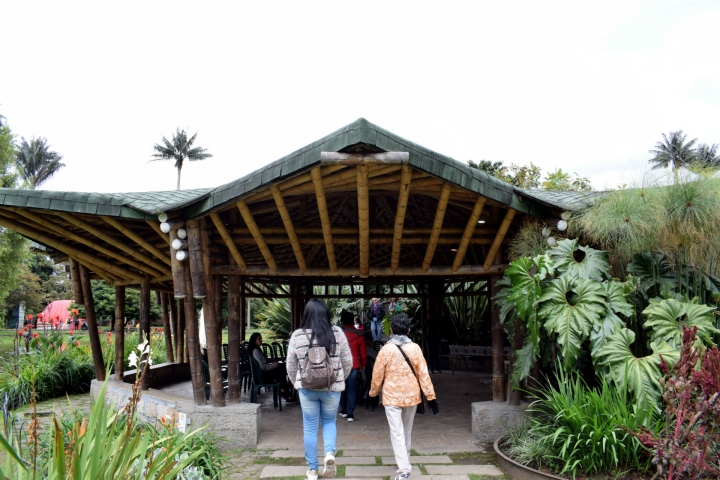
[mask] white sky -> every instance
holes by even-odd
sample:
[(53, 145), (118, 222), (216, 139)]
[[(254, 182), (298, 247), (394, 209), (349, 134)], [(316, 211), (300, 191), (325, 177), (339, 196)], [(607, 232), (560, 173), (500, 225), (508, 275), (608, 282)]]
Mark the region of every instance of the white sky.
[(680, 129), (704, 143), (720, 143), (720, 1), (633, 1), (614, 2), (335, 2), (75, 2), (4, 1), (0, 7), (0, 111), (18, 137), (45, 136), (54, 150), (63, 155), (66, 166), (43, 189), (107, 192), (175, 189), (176, 175), (172, 162), (149, 162), (153, 145), (180, 126), (199, 133), (197, 143), (215, 156), (203, 162), (185, 163), (182, 188), (213, 187), (234, 180), (361, 117), (410, 140), (461, 161), (487, 159), (527, 165), (531, 160), (548, 172), (557, 167), (591, 177), (595, 188), (613, 187), (636, 180), (661, 134)]

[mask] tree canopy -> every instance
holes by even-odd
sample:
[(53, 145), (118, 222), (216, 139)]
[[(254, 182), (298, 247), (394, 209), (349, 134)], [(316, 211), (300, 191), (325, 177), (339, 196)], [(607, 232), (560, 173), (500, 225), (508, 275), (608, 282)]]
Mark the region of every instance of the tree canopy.
[(23, 137), (17, 149), (16, 160), (16, 164), (18, 172), (30, 189), (34, 189), (47, 181), (56, 173), (66, 165), (61, 162), (63, 156), (51, 150), (46, 138), (40, 137), (36, 139), (34, 138), (29, 142)]
[(181, 172), (185, 160), (192, 161), (200, 161), (213, 156), (208, 153), (206, 149), (199, 147), (192, 147), (197, 136), (197, 132), (189, 139), (185, 129), (177, 128), (171, 142), (163, 136), (163, 145), (155, 144), (154, 149), (157, 153), (153, 154), (151, 161), (168, 160), (175, 160), (175, 167), (178, 171), (177, 184), (177, 190), (180, 190)]

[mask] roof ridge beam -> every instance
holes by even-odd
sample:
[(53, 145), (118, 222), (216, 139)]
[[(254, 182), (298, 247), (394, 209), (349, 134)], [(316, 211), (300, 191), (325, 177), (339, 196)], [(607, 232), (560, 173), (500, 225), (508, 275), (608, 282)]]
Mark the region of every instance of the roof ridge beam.
[(346, 165), (386, 165), (390, 164), (399, 165), (406, 165), (409, 161), (409, 152), (387, 152), (363, 155), (342, 153), (338, 152), (320, 152), (320, 163), (322, 166), (329, 165), (335, 165), (339, 164)]

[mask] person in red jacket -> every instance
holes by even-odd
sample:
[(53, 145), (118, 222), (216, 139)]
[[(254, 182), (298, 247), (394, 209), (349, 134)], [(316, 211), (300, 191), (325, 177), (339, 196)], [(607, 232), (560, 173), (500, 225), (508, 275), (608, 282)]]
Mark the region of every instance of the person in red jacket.
[(353, 361), (352, 371), (346, 377), (346, 387), (341, 395), (339, 409), (340, 416), (346, 417), (349, 422), (354, 422), (354, 414), (357, 398), (357, 378), (361, 371), (365, 368), (367, 361), (367, 353), (364, 336), (363, 332), (354, 328), (354, 317), (352, 313), (343, 311), (341, 315), (341, 321), (343, 330), (346, 336), (351, 350)]

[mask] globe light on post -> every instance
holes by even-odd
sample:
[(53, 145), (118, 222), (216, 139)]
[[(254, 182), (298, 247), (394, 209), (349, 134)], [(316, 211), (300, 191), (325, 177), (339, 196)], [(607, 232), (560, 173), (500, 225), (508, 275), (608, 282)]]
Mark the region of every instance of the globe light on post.
[(544, 237), (549, 237), (551, 234), (551, 229), (548, 227), (544, 227), (541, 232)]
[(557, 230), (562, 232), (566, 230), (568, 225), (566, 220), (559, 220), (557, 224)]
[(557, 246), (556, 245), (557, 243), (555, 238), (553, 237), (548, 237), (547, 240), (548, 245), (551, 247)]
[(180, 228), (177, 230), (177, 234), (178, 238), (183, 239), (184, 239), (187, 237), (187, 233), (185, 229), (184, 228)]
[(158, 215), (158, 220), (161, 222), (167, 222), (168, 218), (168, 217), (167, 213), (163, 212), (159, 214)]
[(160, 228), (163, 233), (168, 233), (171, 229), (171, 228), (170, 224), (166, 222), (163, 222), (160, 224)]
[(183, 244), (182, 240), (178, 239), (174, 239), (172, 243), (172, 248), (176, 250), (180, 250), (183, 248)]
[(188, 257), (188, 252), (184, 250), (180, 250), (176, 252), (176, 259), (181, 262), (186, 260)]

